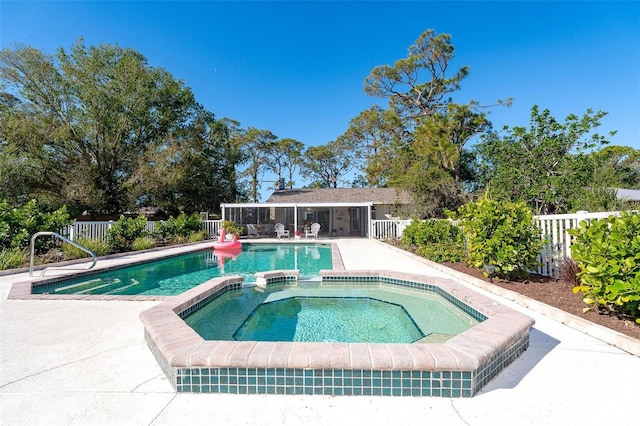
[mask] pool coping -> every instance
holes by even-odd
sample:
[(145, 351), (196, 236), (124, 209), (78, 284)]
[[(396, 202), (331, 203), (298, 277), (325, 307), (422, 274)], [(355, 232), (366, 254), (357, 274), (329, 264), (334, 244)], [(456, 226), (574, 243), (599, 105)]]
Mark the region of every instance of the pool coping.
[[(501, 304), (451, 279), (392, 271), (320, 271), (323, 277), (337, 278), (353, 276), (387, 278), (435, 286), (484, 315), (487, 319), (444, 343), (385, 344), (376, 343), (215, 341), (204, 340), (182, 318), (194, 309), (226, 291), (242, 287), (242, 277), (228, 277), (212, 279), (170, 300), (144, 311), (140, 314), (148, 345), (175, 389), (180, 392), (206, 392), (200, 382), (222, 374), (228, 380), (240, 371), (267, 374), (282, 374), (282, 381), (290, 375), (292, 381), (307, 374), (315, 380), (314, 374), (329, 375), (330, 385), (309, 390), (283, 381), (282, 388), (275, 387), (273, 393), (303, 393), (342, 394), (346, 389), (332, 387), (336, 374), (388, 373), (410, 381), (418, 374), (420, 384), (413, 388), (388, 388), (389, 395), (470, 397), (528, 347), (530, 329), (534, 323), (533, 319)], [(449, 388), (443, 394), (440, 385), (451, 381), (440, 377), (440, 373), (454, 377), (460, 375), (458, 382), (465, 382), (463, 390)], [(432, 380), (431, 373), (437, 374), (438, 395), (433, 395), (433, 388), (423, 389), (424, 379), (424, 373)], [(289, 279), (288, 271), (273, 271), (265, 275), (266, 285), (279, 279)], [(230, 393), (263, 393), (253, 388), (236, 386)], [(469, 380), (461, 380), (468, 374)], [(351, 393), (356, 388), (347, 388)]]
[(604, 326), (595, 323), (529, 297), (515, 291), (504, 288), (448, 267), (389, 244), (379, 241), (375, 242), (395, 251), (402, 253), (434, 269), (445, 273), (454, 278), (511, 301), (573, 329), (581, 332), (633, 355), (640, 357), (640, 340)]
[[(70, 280), (85, 276), (120, 268), (138, 265), (158, 260), (209, 250), (213, 250), (213, 246), (203, 246), (202, 242), (194, 245), (187, 245), (187, 249), (163, 255), (160, 248), (141, 252), (130, 252), (107, 256), (101, 259), (125, 258), (129, 256), (151, 255), (140, 259), (136, 259), (124, 264), (102, 266), (98, 264), (92, 269), (75, 270), (71, 272), (47, 277), (31, 277), (27, 280), (13, 283), (6, 299), (15, 300), (81, 300), (104, 301), (163, 301), (170, 300), (177, 295), (97, 295), (51, 294), (33, 294), (32, 290), (34, 286), (40, 286), (63, 280)], [(283, 241), (278, 240), (278, 242), (270, 241), (250, 241), (249, 244), (280, 244), (284, 245), (305, 244), (317, 244), (330, 245), (332, 249), (332, 265), (334, 270), (344, 270), (344, 264), (337, 243), (320, 241), (301, 241), (297, 240)], [(62, 267), (81, 262), (67, 261), (45, 266), (46, 267)], [(162, 249), (180, 248), (173, 246)], [(215, 241), (211, 240), (210, 245)], [(87, 262), (83, 258), (82, 262)], [(40, 270), (45, 268), (41, 266)]]

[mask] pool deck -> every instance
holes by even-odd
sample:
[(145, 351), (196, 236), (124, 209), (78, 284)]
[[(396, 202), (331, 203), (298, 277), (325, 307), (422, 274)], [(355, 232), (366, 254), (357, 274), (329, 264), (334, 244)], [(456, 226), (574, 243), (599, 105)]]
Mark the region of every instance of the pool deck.
[[(471, 277), (453, 278), (498, 301), (535, 319), (536, 323), (531, 331), (529, 349), (472, 398), (455, 399), (419, 397), (312, 396), (181, 394), (174, 392), (145, 342), (139, 313), (161, 302), (155, 301), (26, 300), (6, 300), (11, 284), (28, 278), (26, 273), (0, 276), (0, 424), (5, 425), (143, 425), (206, 424), (299, 425), (355, 424), (383, 425), (402, 424), (493, 425), (632, 424), (638, 399), (640, 363), (640, 353), (640, 342), (571, 318), (544, 305), (513, 296), (497, 287), (484, 284), (482, 289), (474, 286)], [(365, 239), (334, 239), (340, 249), (345, 268), (356, 270), (393, 270), (452, 278), (448, 273), (421, 259), (378, 242)], [(118, 264), (159, 254), (154, 252), (98, 261), (100, 264)]]

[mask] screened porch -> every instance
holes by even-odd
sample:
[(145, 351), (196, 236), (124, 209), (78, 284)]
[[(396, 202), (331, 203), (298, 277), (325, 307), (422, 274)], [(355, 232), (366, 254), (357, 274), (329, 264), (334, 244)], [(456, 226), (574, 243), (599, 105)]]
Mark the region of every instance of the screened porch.
[(319, 237), (368, 237), (370, 233), (369, 227), (371, 223), (372, 211), (372, 203), (368, 202), (361, 203), (248, 203), (222, 204), (221, 207), (223, 220), (230, 220), (243, 226), (257, 229), (260, 236), (276, 236), (273, 227), (276, 223), (282, 223), (292, 236), (299, 230), (304, 235), (305, 230), (313, 223), (319, 223), (321, 227), (319, 233)]

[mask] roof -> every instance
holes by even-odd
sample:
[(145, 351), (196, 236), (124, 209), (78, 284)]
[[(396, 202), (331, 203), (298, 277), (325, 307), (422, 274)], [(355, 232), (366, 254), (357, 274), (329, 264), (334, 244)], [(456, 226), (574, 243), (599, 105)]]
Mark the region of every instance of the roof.
[(614, 188), (616, 192), (617, 198), (618, 200), (635, 201), (640, 201), (640, 190), (626, 189), (618, 188)]
[(266, 203), (329, 203), (370, 202), (374, 204), (407, 204), (411, 203), (411, 199), (408, 193), (396, 188), (302, 188), (300, 189), (291, 189), (277, 190), (267, 199)]

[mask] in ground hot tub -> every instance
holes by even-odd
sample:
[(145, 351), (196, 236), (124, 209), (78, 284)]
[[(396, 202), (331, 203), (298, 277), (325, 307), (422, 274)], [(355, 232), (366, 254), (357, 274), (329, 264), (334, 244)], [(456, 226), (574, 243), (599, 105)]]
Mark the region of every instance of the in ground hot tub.
[[(406, 289), (438, 295), (474, 320), (464, 331), (438, 337), (439, 344), (427, 338), (419, 338), (411, 343), (373, 343), (318, 341), (272, 341), (236, 340), (238, 327), (233, 321), (247, 320), (256, 306), (245, 306), (246, 311), (233, 320), (229, 315), (213, 312), (209, 319), (217, 328), (229, 330), (209, 341), (187, 324), (212, 302), (242, 289), (242, 278), (236, 277), (214, 279), (141, 314), (148, 344), (177, 392), (263, 394), (306, 394), (470, 397), (528, 347), (529, 333), (533, 320), (475, 292), (451, 280), (389, 271), (323, 271), (321, 288), (330, 290), (339, 285), (359, 289), (363, 287), (374, 288)], [(298, 288), (296, 271), (278, 271), (262, 274), (258, 281), (268, 295), (273, 287)], [(409, 319), (421, 316), (418, 303), (408, 309)]]

